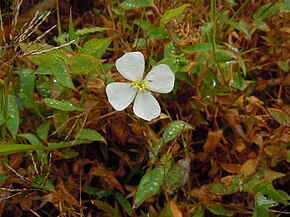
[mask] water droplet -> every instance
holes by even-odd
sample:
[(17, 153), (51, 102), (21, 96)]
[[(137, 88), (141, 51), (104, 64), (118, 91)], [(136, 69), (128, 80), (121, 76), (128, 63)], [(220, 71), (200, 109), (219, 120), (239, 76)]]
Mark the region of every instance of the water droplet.
[(152, 186), (156, 186), (154, 187), (158, 186), (158, 183), (154, 181), (152, 184), (154, 185)]

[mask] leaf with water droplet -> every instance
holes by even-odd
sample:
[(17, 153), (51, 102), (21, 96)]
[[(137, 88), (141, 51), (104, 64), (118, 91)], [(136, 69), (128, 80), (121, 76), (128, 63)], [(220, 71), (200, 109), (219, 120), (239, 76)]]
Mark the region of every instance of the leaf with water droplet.
[(84, 109), (71, 103), (68, 101), (61, 101), (49, 98), (45, 98), (44, 101), (48, 106), (52, 108), (57, 109), (64, 111), (77, 111), (81, 112), (85, 110)]
[(146, 173), (142, 178), (140, 182), (136, 191), (134, 202), (134, 206), (135, 208), (142, 204), (145, 200), (154, 195), (158, 193), (159, 193), (161, 185), (162, 185), (164, 178), (164, 174), (161, 173), (161, 171), (165, 168), (161, 167), (159, 168), (155, 168), (146, 172)]
[(52, 70), (55, 77), (59, 83), (65, 87), (75, 90), (74, 84), (73, 83), (70, 77), (66, 64), (64, 60), (58, 57), (55, 57), (52, 63)]
[(135, 1), (137, 0), (126, 0), (120, 4), (121, 7), (125, 9), (132, 9), (148, 7), (152, 7), (154, 4), (153, 5), (153, 0), (141, 0)]
[(185, 184), (188, 179), (190, 170), (190, 162), (189, 158), (185, 158), (180, 160), (175, 164), (171, 167), (166, 175), (165, 182), (166, 180), (166, 185), (170, 191), (174, 191), (177, 188)]
[(159, 151), (165, 143), (166, 143), (172, 140), (178, 136), (182, 131), (189, 130), (193, 129), (193, 127), (189, 124), (185, 122), (177, 120), (170, 123), (165, 127), (164, 132), (162, 137), (156, 144), (153, 148), (153, 151), (152, 160), (155, 161), (155, 156), (157, 156)]
[(15, 97), (11, 95), (9, 95), (8, 98), (7, 113), (8, 115), (6, 123), (6, 126), (9, 131), (13, 137), (14, 139), (17, 134), (19, 127), (19, 111), (17, 103)]
[(101, 65), (101, 60), (94, 57), (90, 55), (84, 54), (80, 54), (75, 56), (74, 56), (71, 61), (72, 66), (71, 64), (70, 70), (72, 74), (80, 75), (87, 74), (95, 70), (97, 72), (100, 74), (102, 72)]

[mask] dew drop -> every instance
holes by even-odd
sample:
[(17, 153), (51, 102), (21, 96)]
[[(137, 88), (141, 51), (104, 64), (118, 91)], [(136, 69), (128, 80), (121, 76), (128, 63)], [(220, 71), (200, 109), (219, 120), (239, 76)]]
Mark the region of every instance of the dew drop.
[(158, 183), (154, 181), (152, 184), (154, 185), (152, 186), (156, 186), (154, 187), (158, 186)]

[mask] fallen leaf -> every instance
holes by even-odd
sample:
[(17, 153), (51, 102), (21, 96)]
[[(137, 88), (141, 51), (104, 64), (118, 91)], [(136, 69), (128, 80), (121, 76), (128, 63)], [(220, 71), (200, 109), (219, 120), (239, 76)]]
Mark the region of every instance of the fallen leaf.
[(242, 166), (241, 169), (241, 173), (247, 176), (251, 175), (256, 172), (257, 162), (257, 160), (255, 159), (251, 159), (247, 160)]
[(221, 130), (213, 131), (208, 132), (207, 139), (205, 145), (204, 144), (203, 148), (206, 153), (209, 153), (214, 152), (218, 145), (221, 139), (223, 134), (223, 130), (219, 129)]

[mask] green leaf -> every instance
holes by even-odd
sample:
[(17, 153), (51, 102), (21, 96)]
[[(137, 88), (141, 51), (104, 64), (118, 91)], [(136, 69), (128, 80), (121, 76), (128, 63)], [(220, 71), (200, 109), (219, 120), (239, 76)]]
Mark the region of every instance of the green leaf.
[(231, 87), (236, 88), (242, 91), (247, 87), (247, 83), (242, 76), (241, 76), (237, 74), (233, 74), (233, 81), (230, 85)]
[(137, 0), (126, 0), (120, 4), (121, 7), (125, 9), (134, 9), (147, 7), (151, 7), (155, 4), (153, 4), (153, 0), (141, 0), (135, 1)]
[(48, 179), (47, 178), (46, 176), (37, 176), (32, 180), (30, 180), (33, 187), (40, 189), (46, 190), (49, 191), (55, 191), (55, 187), (53, 183)]
[(110, 28), (104, 27), (90, 27), (86, 28), (80, 29), (76, 31), (76, 35), (79, 35), (80, 36), (93, 33), (107, 31), (105, 30), (110, 30)]
[(289, 126), (290, 126), (290, 115), (286, 112), (279, 109), (273, 108), (267, 108), (267, 109), (270, 114), (276, 121), (282, 125)]
[(253, 217), (269, 217), (269, 213), (268, 208), (267, 208), (263, 206), (255, 206), (254, 213), (253, 212)]
[(142, 178), (137, 188), (134, 200), (134, 206), (135, 208), (142, 204), (145, 200), (154, 195), (158, 193), (159, 193), (161, 185), (162, 185), (164, 178), (164, 172), (163, 168), (154, 168), (154, 169), (147, 171), (145, 175)]
[(14, 138), (16, 137), (19, 127), (19, 111), (17, 103), (15, 97), (11, 95), (9, 95), (8, 98), (7, 112), (8, 116), (6, 122), (6, 126), (9, 131), (13, 137)]
[(164, 39), (169, 37), (169, 35), (165, 28), (163, 27), (158, 27), (151, 25), (148, 21), (136, 19), (132, 22), (137, 25), (138, 25), (146, 32), (146, 36), (150, 37), (148, 38)]
[(174, 164), (166, 174), (165, 182), (166, 180), (166, 186), (170, 189), (168, 190), (173, 191), (177, 188), (185, 184), (188, 179), (190, 170), (190, 162), (188, 158), (187, 158), (179, 160), (176, 164)]
[[(37, 136), (31, 133), (25, 133), (23, 134), (18, 134), (17, 136), (25, 139), (29, 141), (31, 143), (29, 144), (36, 145), (43, 145), (41, 141), (39, 140)], [(37, 153), (37, 157), (39, 161), (40, 162), (44, 162), (42, 163), (46, 164), (48, 163), (47, 156), (46, 152), (42, 150), (37, 150), (36, 153)]]
[(72, 42), (72, 40), (76, 40), (77, 38), (74, 28), (73, 24), (72, 15), (72, 8), (70, 8), (70, 11), (69, 24), (68, 30), (69, 34), (69, 38)]
[(60, 49), (55, 49), (55, 47), (48, 45), (44, 46), (40, 44), (33, 44), (28, 47), (28, 45), (26, 44), (21, 44), (21, 49), (25, 52), (31, 52), (35, 51), (35, 53), (39, 53), (29, 56), (27, 58), (35, 64), (39, 66), (47, 68), (51, 68), (53, 62), (56, 57), (60, 58), (66, 61), (70, 60), (69, 59), (64, 50)]
[(95, 199), (96, 200), (92, 200), (92, 202), (95, 206), (109, 214), (110, 216), (114, 217), (118, 217), (118, 213), (117, 210), (108, 203)]
[(216, 62), (221, 63), (225, 63), (234, 59), (235, 54), (232, 52), (228, 50), (225, 50), (217, 49), (214, 54), (214, 58)]
[(4, 182), (8, 179), (8, 176), (1, 174), (0, 175), (0, 183), (1, 185), (5, 183)]
[(131, 205), (128, 201), (120, 192), (117, 192), (114, 194), (118, 202), (126, 213), (130, 216), (132, 215), (132, 209)]
[(89, 141), (85, 140), (75, 140), (73, 141), (57, 142), (51, 142), (47, 144), (50, 149), (57, 149), (70, 147), (78, 145), (87, 143)]
[(30, 108), (33, 106), (33, 101), (35, 82), (35, 75), (33, 70), (29, 69), (24, 69), (19, 72), (20, 85), (19, 96), (25, 107)]
[(81, 112), (85, 110), (81, 107), (77, 106), (73, 104), (68, 101), (61, 101), (49, 98), (45, 98), (44, 101), (49, 107), (60, 110), (65, 111), (76, 111)]
[(76, 135), (76, 138), (81, 140), (98, 141), (100, 141), (106, 143), (106, 141), (103, 136), (96, 131), (92, 129), (86, 128), (82, 128), (80, 132)]
[(233, 213), (231, 211), (227, 210), (220, 205), (216, 204), (208, 204), (207, 206), (206, 204), (206, 209), (213, 213), (214, 214), (220, 216), (233, 216)]
[(59, 83), (65, 87), (75, 90), (75, 88), (70, 76), (70, 75), (65, 62), (63, 59), (57, 57), (53, 59), (52, 66), (52, 70), (55, 77)]
[(158, 153), (164, 144), (175, 138), (183, 131), (193, 129), (193, 127), (185, 122), (177, 120), (170, 123), (166, 126), (162, 137), (153, 148), (153, 156), (157, 156)]
[(265, 22), (261, 20), (257, 19), (258, 20), (254, 20), (254, 27), (258, 29), (266, 32), (270, 31), (270, 29), (266, 22)]
[(77, 157), (79, 154), (76, 150), (70, 149), (66, 149), (62, 150), (55, 153), (60, 157), (64, 159), (69, 159)]
[(97, 188), (90, 186), (85, 186), (85, 193), (92, 195), (96, 195), (98, 198), (107, 197), (111, 195), (112, 195), (112, 191), (110, 190), (106, 190)]
[(34, 150), (50, 150), (47, 147), (38, 145), (34, 145), (18, 144), (12, 144), (6, 145), (0, 144), (0, 155), (6, 154), (5, 155), (14, 153), (23, 152)]
[(254, 20), (258, 20), (256, 19), (263, 20), (268, 19), (270, 18), (280, 10), (283, 6), (283, 4), (277, 1), (277, 2), (270, 3), (262, 6), (257, 10), (254, 12), (253, 16)]
[(25, 133), (23, 134), (18, 134), (17, 136), (25, 139), (29, 141), (31, 143), (29, 144), (36, 145), (43, 145), (41, 141), (37, 138), (37, 136), (31, 133)]
[(239, 191), (241, 184), (241, 180), (239, 176), (231, 176), (232, 180), (231, 183), (227, 184), (222, 183), (218, 181), (212, 183), (209, 188), (209, 191), (214, 194), (219, 195), (229, 195)]
[(44, 120), (36, 129), (37, 134), (40, 139), (44, 141), (46, 141), (49, 133), (51, 122), (51, 120)]
[(59, 137), (61, 137), (63, 135), (63, 131), (68, 129), (65, 127), (69, 119), (69, 112), (65, 111), (55, 110), (53, 110), (53, 122), (55, 129), (59, 129), (57, 131)]
[(201, 52), (212, 51), (213, 49), (213, 45), (210, 43), (199, 43), (197, 44), (193, 44), (195, 45), (188, 46), (184, 48), (184, 52), (189, 54), (194, 53)]
[(202, 205), (198, 205), (195, 212), (191, 217), (204, 217), (205, 207), (205, 206), (201, 204)]
[(178, 8), (167, 10), (162, 16), (160, 20), (160, 24), (166, 24), (174, 17), (180, 16), (184, 11), (186, 7), (190, 6), (190, 4), (184, 4), (178, 7)]
[(95, 57), (96, 58), (101, 58), (105, 52), (106, 50), (110, 45), (112, 41), (112, 38), (110, 37), (111, 38), (93, 39), (92, 39), (86, 42), (83, 47), (82, 50), (85, 54), (91, 55)]
[(262, 206), (267, 207), (267, 208), (272, 206), (277, 205), (277, 202), (272, 199), (270, 199), (264, 196), (262, 193), (259, 192), (256, 194), (255, 201), (256, 206)]
[(81, 54), (74, 56), (71, 61), (71, 65), (72, 64), (70, 68), (71, 73), (78, 75), (88, 74), (90, 72), (97, 69), (97, 70), (100, 74), (101, 70), (100, 68), (101, 66), (101, 61), (98, 59), (90, 55), (84, 54)]

